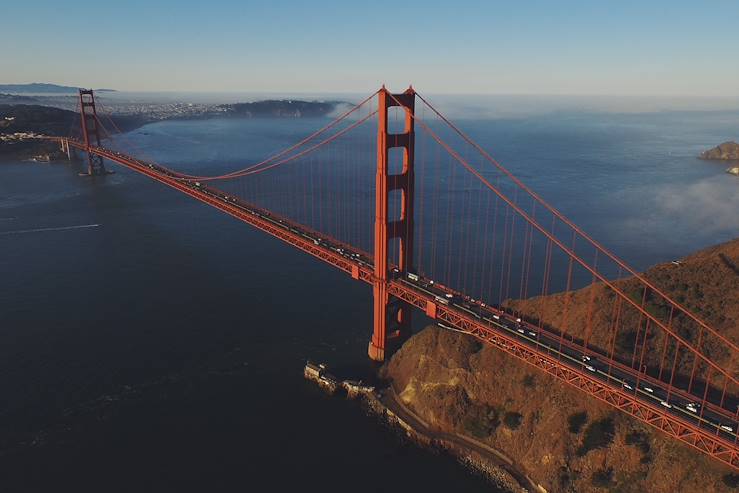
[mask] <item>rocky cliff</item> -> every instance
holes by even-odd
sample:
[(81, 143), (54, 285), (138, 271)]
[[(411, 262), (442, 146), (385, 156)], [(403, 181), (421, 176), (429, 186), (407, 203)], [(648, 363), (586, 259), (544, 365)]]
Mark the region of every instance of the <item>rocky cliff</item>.
[[(739, 475), (691, 449), (517, 360), (468, 336), (430, 326), (411, 338), (392, 358), (383, 371), (404, 402), (432, 425), (443, 431), (465, 434), (486, 442), (508, 455), (534, 480), (550, 491), (573, 492), (604, 491), (635, 492), (664, 492), (691, 491), (714, 492), (733, 491), (739, 483)], [(691, 255), (679, 264), (658, 265), (645, 273), (652, 281), (680, 298), (688, 307), (698, 310), (704, 319), (733, 340), (739, 339), (739, 239)], [(561, 311), (564, 295), (557, 295), (508, 303), (522, 310), (542, 309), (545, 319), (555, 320)], [(569, 305), (573, 317), (586, 317), (592, 288), (597, 297), (605, 296), (600, 285), (574, 292)], [(716, 357), (730, 367), (735, 365), (717, 350)], [(622, 280), (627, 287), (631, 280)]]
[(739, 160), (739, 144), (730, 140), (729, 142), (725, 142), (713, 148), (703, 152), (699, 155), (702, 159), (717, 160)]

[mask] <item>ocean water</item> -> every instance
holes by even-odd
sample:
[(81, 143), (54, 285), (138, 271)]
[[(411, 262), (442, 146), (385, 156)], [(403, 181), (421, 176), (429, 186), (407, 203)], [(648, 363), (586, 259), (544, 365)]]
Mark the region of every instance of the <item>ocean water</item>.
[[(408, 444), (366, 414), (356, 403), (328, 397), (302, 379), (305, 359), (331, 362), (339, 375), (366, 376), (373, 370), (365, 355), (370, 329), (371, 291), (339, 272), (233, 219), (122, 168), (104, 179), (80, 178), (78, 165), (3, 162), (0, 171), (0, 491), (148, 491), (321, 490), (326, 492), (420, 490), (490, 491), (490, 485), (455, 462)], [(621, 113), (556, 111), (531, 117), (458, 119), (458, 123), (516, 175), (638, 270), (735, 237), (739, 228), (739, 180), (723, 172), (727, 164), (697, 160), (698, 152), (739, 135), (739, 112), (695, 112)], [(257, 160), (325, 123), (317, 120), (208, 120), (149, 124), (126, 135), (128, 150), (183, 170), (213, 173)]]

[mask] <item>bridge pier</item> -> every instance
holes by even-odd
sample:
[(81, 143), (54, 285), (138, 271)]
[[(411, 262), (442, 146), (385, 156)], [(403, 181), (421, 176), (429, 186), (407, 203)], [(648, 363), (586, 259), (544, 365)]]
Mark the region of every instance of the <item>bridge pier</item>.
[(61, 139), (60, 142), (60, 147), (62, 152), (66, 153), (68, 160), (71, 160), (71, 154), (68, 140), (66, 139)]
[[(373, 313), (374, 321), (373, 335), (368, 348), (368, 356), (375, 361), (384, 361), (389, 341), (400, 343), (411, 334), (411, 307), (400, 300), (392, 299), (388, 293), (388, 283), (394, 275), (402, 275), (408, 271), (413, 271), (413, 208), (414, 186), (414, 123), (415, 91), (411, 88), (401, 94), (392, 94), (383, 87), (378, 93), (378, 132), (374, 258), (374, 281), (373, 285), (374, 307)], [(405, 114), (403, 132), (395, 134), (388, 133), (388, 109), (394, 106), (402, 108)], [(403, 148), (403, 161), (401, 173), (390, 175), (389, 164), (389, 151), (393, 148)], [(400, 217), (392, 219), (388, 217), (389, 194), (393, 190), (401, 190)], [(399, 239), (398, 259), (389, 259), (389, 241)], [(397, 266), (398, 274), (391, 271), (393, 266)]]

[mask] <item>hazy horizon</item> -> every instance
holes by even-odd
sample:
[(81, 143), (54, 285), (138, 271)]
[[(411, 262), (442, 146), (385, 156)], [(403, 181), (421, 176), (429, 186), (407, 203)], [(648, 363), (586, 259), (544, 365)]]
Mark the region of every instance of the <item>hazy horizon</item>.
[[(420, 93), (430, 100), (451, 118), (504, 118), (563, 112), (651, 113), (677, 111), (691, 111), (732, 112), (739, 111), (739, 96), (681, 96), (659, 95), (604, 95), (572, 94), (462, 94), (426, 92), (418, 88)], [(360, 101), (371, 93), (350, 92), (282, 91), (180, 91), (176, 90), (160, 91), (116, 91), (114, 92), (99, 92), (96, 98), (103, 102), (118, 103), (126, 102), (145, 103), (166, 103), (225, 104), (270, 99), (334, 100), (351, 103)], [(45, 94), (23, 93), (23, 95), (51, 98), (72, 97), (68, 94)], [(390, 87), (392, 91), (401, 92), (404, 88)]]

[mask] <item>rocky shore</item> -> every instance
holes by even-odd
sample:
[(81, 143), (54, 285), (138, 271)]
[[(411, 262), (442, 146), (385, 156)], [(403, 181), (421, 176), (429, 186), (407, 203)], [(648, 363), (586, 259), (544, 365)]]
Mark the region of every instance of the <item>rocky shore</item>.
[(482, 475), (496, 485), (499, 490), (512, 493), (529, 492), (547, 493), (544, 488), (536, 484), (518, 469), (512, 460), (497, 450), (484, 443), (460, 434), (444, 432), (433, 428), (412, 410), (407, 407), (397, 395), (392, 387), (377, 389), (373, 386), (354, 380), (340, 380), (329, 372), (328, 367), (324, 364), (318, 364), (308, 361), (304, 368), (304, 378), (315, 383), (327, 393), (333, 395), (340, 391), (350, 399), (360, 399), (368, 412), (401, 433), (410, 440), (420, 446), (451, 455), (474, 472)]
[(703, 152), (699, 155), (701, 159), (712, 160), (739, 160), (739, 144), (733, 141), (727, 141), (713, 148)]
[(545, 489), (538, 485), (516, 468), (512, 460), (500, 452), (483, 443), (462, 435), (445, 433), (433, 429), (421, 418), (403, 404), (391, 387), (385, 389), (364, 394), (363, 398), (368, 410), (386, 423), (402, 432), (408, 439), (421, 446), (440, 452), (449, 454), (474, 472), (481, 474), (494, 484), (500, 490), (513, 493), (526, 492), (547, 493)]

